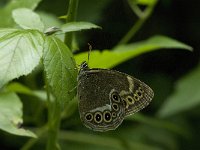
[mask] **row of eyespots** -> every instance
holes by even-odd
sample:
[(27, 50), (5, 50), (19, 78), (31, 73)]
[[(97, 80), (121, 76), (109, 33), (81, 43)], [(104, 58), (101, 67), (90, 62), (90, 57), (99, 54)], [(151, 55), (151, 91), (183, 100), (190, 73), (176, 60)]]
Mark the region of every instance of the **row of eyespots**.
[(137, 91), (136, 89), (136, 91), (133, 96), (133, 97), (129, 95), (127, 96), (124, 102), (125, 102), (126, 108), (128, 108), (128, 106), (134, 104), (136, 100), (137, 101), (138, 101), (144, 96), (142, 94), (145, 92), (143, 90), (140, 86)]
[[(115, 118), (117, 116), (116, 112), (112, 112), (112, 113), (109, 111), (107, 110), (102, 113), (100, 112), (95, 112), (94, 115), (91, 113), (90, 112), (85, 115), (85, 119), (88, 121), (92, 121), (94, 119), (95, 122), (97, 123), (101, 123), (103, 121), (108, 123), (112, 121), (112, 118)], [(118, 111), (119, 110), (119, 106), (120, 105), (116, 104), (120, 102), (120, 97), (117, 92), (113, 92), (111, 95), (111, 98), (114, 103), (112, 103), (112, 108), (114, 111)]]
[[(141, 99), (143, 96), (144, 91), (140, 86), (137, 91), (136, 89), (135, 95), (134, 93), (134, 98), (136, 101)], [(137, 97), (137, 98), (136, 99), (136, 97)]]
[(116, 113), (114, 112), (111, 113), (111, 112), (107, 110), (102, 113), (100, 112), (95, 112), (94, 115), (91, 113), (90, 112), (85, 115), (85, 119), (88, 121), (92, 121), (94, 119), (95, 122), (97, 123), (101, 123), (103, 121), (108, 123), (112, 121), (113, 120), (111, 119), (116, 117)]

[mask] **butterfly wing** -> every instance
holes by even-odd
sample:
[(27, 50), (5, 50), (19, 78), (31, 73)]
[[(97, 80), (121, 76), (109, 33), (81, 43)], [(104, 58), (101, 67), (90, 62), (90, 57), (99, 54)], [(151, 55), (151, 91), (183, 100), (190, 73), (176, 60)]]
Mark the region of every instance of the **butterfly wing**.
[(146, 107), (150, 103), (153, 98), (154, 94), (153, 90), (147, 85), (139, 80), (131, 76), (127, 75), (126, 77), (128, 82), (129, 89), (127, 90), (123, 90), (120, 92), (120, 96), (123, 101), (125, 105), (125, 116), (128, 116), (137, 112), (141, 110)]
[(100, 69), (89, 69), (87, 70), (83, 70), (79, 73), (78, 82), (78, 91), (79, 107), (80, 117), (83, 123), (88, 127), (96, 131), (102, 131), (113, 130), (119, 126), (122, 122), (125, 117), (139, 111), (144, 108), (149, 104), (153, 97), (153, 90), (148, 86), (146, 84), (135, 78), (126, 74), (116, 71), (112, 70)]

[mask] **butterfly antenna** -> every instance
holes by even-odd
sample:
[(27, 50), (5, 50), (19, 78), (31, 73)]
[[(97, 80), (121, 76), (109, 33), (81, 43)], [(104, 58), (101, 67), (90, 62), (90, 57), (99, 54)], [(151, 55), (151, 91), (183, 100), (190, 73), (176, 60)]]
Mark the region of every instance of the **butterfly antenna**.
[(89, 63), (90, 55), (92, 48), (92, 46), (89, 42), (88, 44), (89, 48), (88, 55), (88, 65)]

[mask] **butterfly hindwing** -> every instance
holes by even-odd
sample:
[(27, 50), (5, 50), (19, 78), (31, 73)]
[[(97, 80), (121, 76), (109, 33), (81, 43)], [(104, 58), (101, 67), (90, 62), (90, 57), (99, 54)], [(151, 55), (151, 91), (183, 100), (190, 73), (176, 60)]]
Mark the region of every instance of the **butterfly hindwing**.
[(121, 98), (117, 89), (118, 85), (114, 84), (116, 81), (119, 85), (118, 81), (118, 78), (112, 73), (108, 70), (92, 69), (88, 70), (86, 70), (81, 74), (79, 75), (78, 84), (78, 89), (79, 109), (80, 117), (85, 126), (86, 126), (91, 129), (97, 131), (102, 131), (113, 130), (121, 124), (124, 118), (125, 114), (124, 104)]

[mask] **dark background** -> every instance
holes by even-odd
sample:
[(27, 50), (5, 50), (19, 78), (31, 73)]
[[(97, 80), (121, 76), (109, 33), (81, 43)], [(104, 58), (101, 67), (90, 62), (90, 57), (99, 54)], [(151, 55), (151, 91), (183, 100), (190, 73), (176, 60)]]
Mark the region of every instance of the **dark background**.
[[(200, 45), (199, 38), (200, 40), (200, 1), (196, 0), (160, 0), (156, 6), (152, 15), (136, 35), (130, 42), (135, 42), (146, 39), (154, 35), (165, 35), (183, 42), (193, 47), (193, 52), (186, 51), (182, 51), (175, 49), (151, 52), (130, 60), (118, 66), (114, 69), (122, 71), (149, 82), (155, 92), (154, 104), (144, 112), (147, 114), (154, 114), (169, 95), (173, 92), (175, 83), (176, 81), (189, 72), (198, 65), (200, 53), (199, 49)], [(105, 2), (98, 2), (91, 4), (89, 0), (81, 1), (79, 8), (81, 12), (85, 12), (81, 9), (86, 7), (91, 10), (99, 10), (99, 12), (96, 16), (93, 14), (85, 16), (79, 13), (77, 20), (84, 21), (90, 21), (99, 25), (104, 29), (100, 30), (93, 30), (85, 32), (79, 35), (83, 38), (82, 39), (80, 47), (81, 51), (87, 51), (88, 47), (86, 43), (90, 43), (93, 47), (93, 49), (106, 49), (111, 48), (116, 45), (119, 41), (128, 31), (137, 19), (136, 15), (134, 14), (125, 0), (112, 0)], [(200, 130), (200, 112), (198, 111), (199, 105), (188, 113), (183, 113), (180, 115), (186, 116), (188, 123), (190, 126), (191, 137), (187, 139), (183, 138), (178, 138), (178, 149), (184, 150), (193, 149), (198, 149), (200, 146), (199, 140)], [(53, 5), (54, 6), (46, 8), (44, 3), (41, 8), (55, 13), (59, 16), (64, 14), (60, 8), (59, 2), (55, 8), (55, 1)]]
[[(174, 92), (174, 86), (177, 81), (196, 67), (199, 63), (200, 53), (199, 49), (200, 45), (199, 38), (200, 40), (200, 1), (196, 0), (160, 0), (156, 6), (152, 15), (130, 42), (130, 43), (144, 40), (155, 35), (165, 35), (187, 44), (193, 47), (193, 52), (179, 50), (177, 49), (171, 49), (152, 52), (137, 57), (115, 67), (114, 69), (130, 74), (148, 83), (155, 90), (155, 97), (153, 101), (153, 104), (143, 111), (143, 113), (152, 116), (156, 113), (168, 96)], [(80, 0), (77, 20), (82, 21), (89, 21), (102, 27), (102, 30), (93, 30), (87, 31), (77, 34), (80, 45), (80, 52), (84, 51), (88, 51), (88, 47), (87, 43), (90, 43), (94, 49), (112, 49), (127, 32), (135, 22), (137, 18), (130, 8), (126, 0)], [(191, 136), (187, 138), (174, 135), (178, 146), (176, 149), (185, 150), (198, 150), (200, 146), (199, 138), (200, 139), (200, 117), (199, 105), (194, 108), (186, 112), (182, 112), (177, 118), (171, 118), (172, 120), (184, 117), (185, 121), (188, 126), (188, 131), (191, 132)], [(66, 12), (66, 7), (69, 1), (63, 0), (56, 1), (50, 0), (43, 0), (37, 9), (37, 11), (45, 11), (53, 14), (57, 16), (63, 16)], [(6, 149), (16, 149), (17, 146), (23, 144), (17, 140), (10, 135), (1, 131), (1, 136), (0, 139)], [(72, 129), (75, 129), (71, 126), (66, 128)], [(61, 128), (65, 128), (65, 124), (63, 124)], [(19, 140), (25, 141), (25, 137)], [(8, 138), (3, 139), (3, 136)]]
[[(181, 76), (185, 72), (190, 70), (193, 67), (198, 64), (199, 58), (199, 49), (198, 51), (200, 34), (199, 30), (200, 22), (199, 12), (200, 14), (200, 2), (196, 0), (186, 1), (188, 0), (160, 0), (156, 6), (152, 15), (147, 21), (141, 29), (136, 35), (130, 42), (144, 40), (154, 35), (165, 35), (183, 42), (193, 47), (194, 49), (193, 54), (186, 51), (171, 50), (163, 51), (157, 51), (150, 54), (143, 56), (135, 62), (132, 63), (139, 63), (144, 70), (148, 69), (153, 72), (158, 71), (166, 73), (176, 78)], [(79, 10), (77, 20), (80, 21), (90, 21), (99, 25), (104, 29), (100, 30), (95, 30), (84, 32), (84, 40), (79, 43), (81, 43), (80, 47), (81, 51), (88, 50), (88, 45), (84, 43), (88, 42), (93, 45), (93, 49), (106, 49), (111, 48), (116, 45), (119, 41), (128, 31), (137, 19), (136, 15), (132, 11), (129, 6), (126, 0), (102, 0), (102, 2), (93, 2), (89, 0), (79, 1)], [(53, 2), (51, 2), (48, 0), (43, 0), (39, 6), (38, 10), (44, 10), (48, 12), (53, 13), (58, 16), (62, 16), (67, 12), (63, 7), (65, 3), (67, 7), (67, 1), (62, 0)], [(90, 10), (96, 10), (96, 13), (87, 14), (86, 8)], [(130, 62), (125, 64), (129, 69)]]

